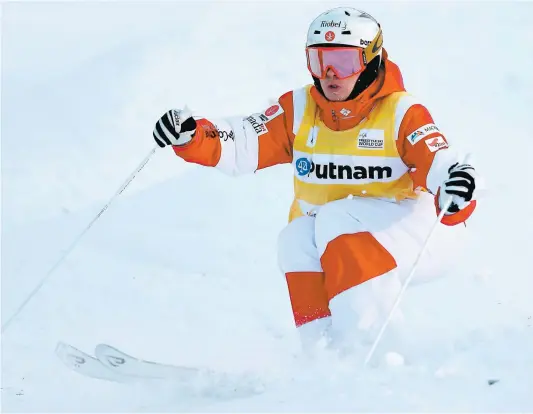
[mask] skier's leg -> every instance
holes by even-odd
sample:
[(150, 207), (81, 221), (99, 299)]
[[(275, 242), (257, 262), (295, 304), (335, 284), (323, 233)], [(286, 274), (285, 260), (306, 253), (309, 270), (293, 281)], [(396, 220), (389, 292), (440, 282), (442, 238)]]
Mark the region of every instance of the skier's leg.
[(330, 313), (324, 283), (324, 276), (314, 238), (315, 222), (314, 217), (304, 216), (291, 221), (281, 232), (278, 241), (278, 259), (280, 268), (285, 275), (295, 323), (299, 330), (304, 348), (309, 348), (318, 342), (326, 333), (330, 323)]
[[(394, 203), (381, 200), (362, 198), (344, 199), (329, 203), (321, 208), (316, 218), (315, 235), (317, 246), (325, 276), (325, 282), (331, 314), (334, 334), (349, 341), (365, 339), (372, 340), (376, 331), (390, 310), (401, 288), (401, 282), (408, 274), (436, 217), (432, 195), (423, 192), (420, 199)], [(420, 263), (417, 273), (418, 280), (438, 277), (444, 273), (454, 250), (460, 249), (458, 243), (464, 234), (464, 226), (451, 227), (442, 225), (437, 228), (428, 248)], [(446, 255), (441, 253), (446, 248)], [(359, 328), (356, 333), (353, 327)]]

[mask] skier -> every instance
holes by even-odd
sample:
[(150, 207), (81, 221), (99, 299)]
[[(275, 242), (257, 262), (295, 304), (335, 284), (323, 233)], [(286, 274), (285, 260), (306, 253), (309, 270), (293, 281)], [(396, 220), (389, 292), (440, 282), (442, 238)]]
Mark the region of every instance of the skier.
[(219, 120), (194, 117), (187, 108), (168, 110), (156, 123), (152, 136), (160, 147), (169, 146), (185, 161), (216, 168), (231, 175), (250, 173), (279, 164), (293, 163), (294, 197), (286, 226), (279, 235), (278, 250), (279, 265), (286, 279), (294, 320), (305, 346), (311, 346), (325, 336), (347, 343), (375, 331), (387, 315), (425, 240), (445, 200), (452, 195), (453, 200), (418, 267), (417, 279), (439, 277), (461, 251), (460, 242), (465, 234), (465, 222), (475, 210), (476, 173), (472, 166), (463, 163), (463, 156), (449, 143), (425, 106), (405, 90), (400, 69), (388, 57), (380, 24), (368, 13), (348, 7), (338, 7), (322, 13), (309, 25), (306, 46), (307, 66), (314, 83), (283, 94), (276, 103), (265, 110), (245, 117), (229, 117)]

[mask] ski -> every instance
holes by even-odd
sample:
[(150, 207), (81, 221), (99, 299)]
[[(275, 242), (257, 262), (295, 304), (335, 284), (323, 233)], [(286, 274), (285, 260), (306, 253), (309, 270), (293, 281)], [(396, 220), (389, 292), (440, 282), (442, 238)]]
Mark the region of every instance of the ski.
[(106, 368), (121, 375), (151, 379), (166, 379), (180, 381), (188, 381), (192, 378), (199, 375), (206, 374), (208, 375), (212, 372), (196, 368), (171, 365), (140, 359), (127, 354), (107, 344), (98, 344), (95, 349), (95, 356)]
[(55, 353), (58, 357), (67, 367), (80, 374), (92, 378), (116, 382), (131, 382), (131, 380), (124, 376), (107, 368), (100, 360), (78, 349), (71, 345), (61, 342), (56, 345)]
[(61, 361), (69, 368), (82, 375), (93, 378), (122, 383), (130, 383), (144, 381), (167, 381), (192, 391), (211, 394), (238, 397), (249, 396), (260, 393), (264, 390), (264, 385), (257, 377), (244, 374), (232, 374), (201, 368), (174, 365), (140, 359), (130, 355), (112, 346), (105, 344), (98, 344), (95, 349), (95, 356), (90, 355), (66, 343), (59, 342), (55, 352)]
[(229, 392), (233, 395), (250, 395), (262, 392), (264, 386), (258, 378), (244, 374), (230, 374), (203, 368), (174, 365), (141, 359), (128, 354), (112, 346), (105, 344), (98, 344), (95, 349), (95, 356), (107, 369), (130, 378), (138, 378), (148, 380), (165, 380), (198, 390), (225, 394)]

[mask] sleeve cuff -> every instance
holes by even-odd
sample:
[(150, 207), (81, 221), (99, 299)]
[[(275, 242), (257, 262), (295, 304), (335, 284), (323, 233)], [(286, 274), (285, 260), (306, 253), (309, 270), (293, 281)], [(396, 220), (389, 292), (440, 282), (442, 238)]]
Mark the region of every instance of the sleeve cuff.
[[(442, 219), (441, 218), (441, 223), (445, 225), (452, 226), (465, 222), (472, 214), (476, 207), (476, 200), (472, 200), (468, 206), (461, 210), (453, 214), (448, 215), (444, 215)], [(434, 198), (435, 205), (437, 217), (441, 213), (441, 209), (439, 205), (439, 201), (440, 187), (437, 193)]]

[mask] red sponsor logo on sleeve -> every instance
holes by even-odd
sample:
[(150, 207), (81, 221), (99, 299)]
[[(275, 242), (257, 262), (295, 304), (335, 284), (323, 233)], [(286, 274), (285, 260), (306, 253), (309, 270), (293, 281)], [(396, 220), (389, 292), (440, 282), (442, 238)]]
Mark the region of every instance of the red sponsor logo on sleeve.
[(274, 105), (270, 107), (264, 112), (266, 116), (270, 116), (269, 117), (275, 114), (280, 108), (280, 106), (278, 105)]
[(442, 136), (439, 136), (434, 138), (426, 139), (425, 142), (431, 152), (435, 152), (441, 149), (449, 147), (447, 143)]

